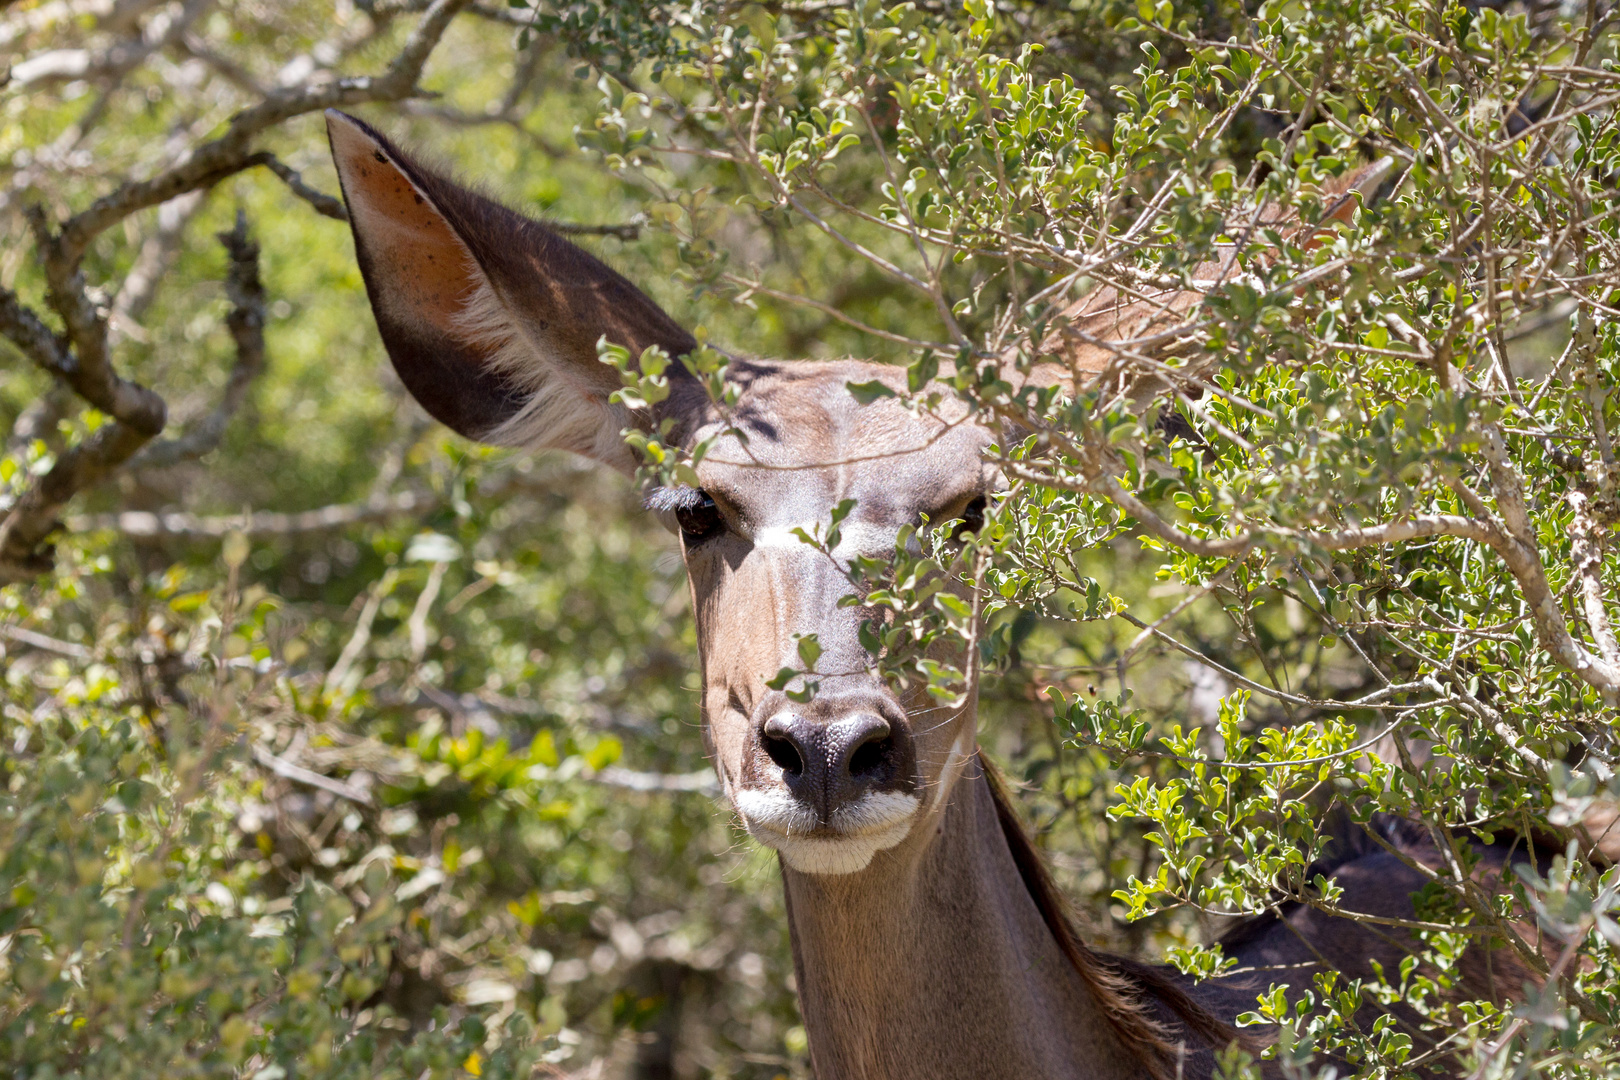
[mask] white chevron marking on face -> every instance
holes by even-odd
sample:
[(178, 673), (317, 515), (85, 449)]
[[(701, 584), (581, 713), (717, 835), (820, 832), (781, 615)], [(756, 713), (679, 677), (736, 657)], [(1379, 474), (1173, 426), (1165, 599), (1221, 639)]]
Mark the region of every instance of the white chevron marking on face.
[[(899, 527), (872, 523), (846, 521), (839, 526), (840, 541), (833, 553), (838, 556), (849, 557), (860, 555), (874, 556), (892, 553)], [(806, 535), (815, 536), (819, 527), (825, 534), (826, 522), (812, 521), (799, 524), (770, 526), (757, 530), (751, 538), (755, 548), (784, 548), (809, 552), (813, 550), (794, 530), (802, 530)]]
[(734, 792), (733, 802), (751, 836), (761, 843), (778, 851), (790, 867), (802, 873), (832, 875), (853, 873), (865, 868), (877, 852), (899, 844), (909, 833), (921, 807), (921, 799), (905, 793), (873, 792), (834, 812), (829, 826), (819, 835), (811, 835), (820, 827), (815, 813), (785, 790), (763, 791), (745, 789)]

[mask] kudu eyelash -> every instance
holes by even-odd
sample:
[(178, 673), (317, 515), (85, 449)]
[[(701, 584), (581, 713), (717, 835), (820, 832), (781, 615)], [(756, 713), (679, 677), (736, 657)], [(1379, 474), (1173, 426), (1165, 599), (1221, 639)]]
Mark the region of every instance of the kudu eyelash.
[(687, 486), (657, 487), (648, 492), (644, 499), (644, 506), (657, 512), (673, 512), (689, 547), (718, 535), (726, 529), (725, 520), (713, 498), (701, 489)]
[(702, 489), (683, 485), (679, 486), (658, 486), (649, 490), (644, 497), (643, 504), (646, 509), (656, 512), (672, 512), (695, 509), (701, 506), (709, 497)]

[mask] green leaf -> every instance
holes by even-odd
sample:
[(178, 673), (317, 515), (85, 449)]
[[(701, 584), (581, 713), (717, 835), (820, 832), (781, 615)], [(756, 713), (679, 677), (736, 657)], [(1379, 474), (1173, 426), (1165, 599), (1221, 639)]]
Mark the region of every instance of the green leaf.
[(800, 636), (797, 645), (797, 652), (805, 667), (805, 672), (813, 672), (822, 652), (817, 635), (812, 633)]
[(845, 386), (861, 405), (869, 405), (875, 400), (897, 396), (895, 391), (886, 384), (879, 380), (872, 380), (862, 383), (848, 382)]

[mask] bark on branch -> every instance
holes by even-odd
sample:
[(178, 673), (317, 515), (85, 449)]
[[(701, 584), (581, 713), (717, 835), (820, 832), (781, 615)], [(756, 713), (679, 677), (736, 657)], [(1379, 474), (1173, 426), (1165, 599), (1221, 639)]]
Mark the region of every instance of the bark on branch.
[[(1599, 599), (1586, 607), (1602, 654), (1594, 652), (1572, 634), (1534, 545), (1509, 531), (1523, 505), (1522, 490), (1512, 486), (1512, 476), (1497, 476), (1499, 508), (1506, 501), (1507, 525), (1462, 515), (1418, 514), (1380, 525), (1326, 530), (1308, 530), (1248, 524), (1236, 536), (1209, 538), (1195, 536), (1173, 524), (1137, 498), (1103, 468), (1093, 469), (1090, 476), (1068, 477), (1005, 459), (1001, 464), (1009, 476), (1042, 486), (1106, 497), (1132, 517), (1145, 532), (1170, 545), (1201, 557), (1238, 558), (1264, 543), (1292, 543), (1332, 550), (1349, 550), (1445, 535), (1473, 541), (1490, 548), (1505, 564), (1526, 603), (1539, 644), (1576, 677), (1611, 698), (1620, 696), (1620, 663), (1606, 655), (1612, 640), (1599, 582), (1587, 574), (1582, 587)], [(1597, 540), (1591, 539), (1580, 550), (1588, 552), (1587, 563), (1598, 566), (1590, 554)]]
[(246, 168), (262, 163), (250, 149), (253, 140), (264, 131), (300, 115), (325, 109), (382, 101), (395, 101), (414, 94), (425, 63), (452, 20), (471, 0), (434, 0), (401, 50), (382, 75), (344, 78), (325, 85), (280, 91), (235, 116), (223, 136), (196, 149), (185, 160), (148, 180), (124, 184), (69, 220), (60, 235), (60, 257), (75, 267), (89, 243), (97, 234), (140, 209), (164, 202), (188, 191), (211, 185)]
[(282, 180), (293, 194), (306, 202), (319, 213), (339, 221), (348, 222), (349, 216), (346, 207), (340, 199), (322, 192), (306, 183), (299, 172), (288, 166), (271, 153), (263, 152), (254, 156), (256, 164), (262, 164)]
[(98, 483), (147, 442), (150, 436), (113, 419), (77, 446), (63, 454), (45, 475), (17, 501), (0, 524), (0, 585), (27, 580), (53, 569), (53, 552), (44, 543), (56, 528), (58, 511), (76, 492)]
[[(53, 556), (46, 543), (67, 500), (124, 466), (164, 430), (167, 403), (156, 391), (120, 377), (113, 365), (108, 313), (85, 279), (81, 263), (89, 244), (103, 231), (142, 209), (202, 191), (228, 176), (261, 164), (271, 169), (298, 195), (327, 216), (343, 216), (340, 202), (308, 186), (296, 172), (252, 144), (265, 132), (294, 117), (324, 108), (403, 99), (416, 93), (424, 66), (451, 22), (471, 0), (433, 0), (384, 73), (274, 91), (233, 117), (223, 135), (190, 151), (180, 161), (149, 179), (125, 183), (56, 227), (38, 207), (29, 211), (49, 306), (62, 322), (58, 333), (8, 289), (0, 288), (0, 332), (27, 356), (109, 419), (80, 444), (62, 453), (52, 467), (6, 511), (0, 523), (0, 583), (24, 580), (50, 570)], [(215, 447), (264, 363), (264, 302), (256, 264), (257, 253), (239, 219), (237, 231), (221, 236), (232, 256), (228, 288), (235, 306), (229, 324), (236, 345), (237, 359), (219, 407), (183, 437), (148, 448), (141, 458), (143, 464), (164, 464), (200, 455)], [(185, 28), (208, 4), (188, 3), (180, 19), (105, 69), (113, 75), (184, 36)], [(51, 77), (46, 64), (35, 72), (41, 79)]]

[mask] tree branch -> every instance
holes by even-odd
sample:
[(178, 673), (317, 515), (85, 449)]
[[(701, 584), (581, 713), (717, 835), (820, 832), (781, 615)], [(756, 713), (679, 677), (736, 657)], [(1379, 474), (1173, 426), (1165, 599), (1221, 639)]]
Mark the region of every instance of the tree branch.
[(1573, 564), (1580, 587), (1586, 619), (1599, 652), (1608, 663), (1620, 669), (1620, 648), (1607, 609), (1602, 577), (1605, 531), (1593, 512), (1592, 500), (1584, 491), (1573, 491), (1566, 497), (1574, 513), (1571, 530)]
[[(0, 581), (20, 581), (50, 570), (52, 553), (40, 547), (57, 525), (57, 513), (76, 492), (96, 484), (128, 460), (165, 428), (167, 405), (157, 392), (119, 377), (111, 361), (108, 319), (88, 287), (80, 263), (90, 242), (103, 231), (134, 212), (204, 188), (246, 168), (261, 164), (271, 167), (296, 193), (327, 213), (337, 202), (305, 186), (299, 176), (268, 154), (251, 152), (251, 142), (263, 132), (295, 116), (329, 107), (405, 98), (415, 93), (424, 66), (452, 20), (471, 0), (434, 0), (382, 76), (343, 79), (321, 86), (279, 91), (233, 117), (224, 135), (190, 152), (180, 163), (148, 180), (123, 184), (54, 230), (38, 206), (28, 211), (45, 280), (47, 301), (62, 321), (64, 333), (55, 333), (11, 291), (0, 287), (0, 332), (111, 420), (69, 451), (13, 505), (0, 526)], [(263, 298), (244, 229), (239, 226), (237, 243), (227, 239), (233, 261), (231, 289), (237, 305), (230, 322), (239, 355), (220, 407), (194, 431), (153, 454), (149, 464), (196, 455), (214, 447), (263, 362)]]
[(136, 452), (151, 437), (116, 420), (110, 420), (91, 436), (65, 453), (14, 505), (0, 524), (0, 583), (7, 584), (30, 579), (50, 570), (53, 565), (52, 551), (41, 546), (57, 526), (57, 513), (75, 493), (99, 482)]
[[(149, 439), (161, 433), (166, 421), (166, 404), (160, 396), (146, 387), (121, 379), (111, 364), (107, 321), (89, 293), (87, 284), (76, 259), (69, 259), (63, 254), (61, 234), (53, 234), (41, 208), (31, 207), (28, 216), (35, 233), (47, 287), (47, 300), (63, 321), (67, 341), (57, 340), (60, 346), (53, 369), (88, 403)], [(37, 361), (45, 358), (33, 353)]]
[(292, 193), (309, 204), (320, 214), (345, 223), (350, 219), (347, 210), (341, 199), (327, 194), (307, 184), (298, 171), (292, 169), (268, 151), (254, 155), (254, 164), (262, 164), (282, 180)]
[(144, 342), (145, 334), (139, 325), (157, 293), (158, 285), (171, 266), (183, 243), (186, 228), (205, 202), (206, 192), (198, 189), (160, 206), (157, 213), (157, 228), (144, 241), (114, 299), (110, 321), (110, 331), (114, 344), (125, 335)]
[(169, 200), (187, 191), (211, 185), (241, 170), (262, 163), (248, 150), (253, 139), (262, 132), (293, 117), (328, 108), (402, 99), (416, 93), (418, 80), (429, 57), (451, 21), (471, 0), (435, 0), (383, 75), (342, 78), (326, 85), (279, 92), (234, 116), (224, 135), (198, 148), (182, 162), (148, 180), (124, 184), (69, 220), (60, 237), (60, 256), (68, 265), (76, 265), (91, 239), (132, 212)]
[(1620, 663), (1594, 653), (1572, 636), (1535, 548), (1490, 522), (1460, 515), (1419, 514), (1381, 525), (1332, 530), (1301, 530), (1281, 527), (1247, 526), (1236, 536), (1209, 539), (1194, 536), (1168, 522), (1101, 469), (1089, 479), (1075, 480), (1034, 469), (1020, 462), (1004, 460), (999, 462), (1009, 475), (1045, 487), (1107, 497), (1137, 521), (1142, 529), (1160, 540), (1197, 556), (1237, 559), (1264, 541), (1290, 541), (1332, 550), (1349, 550), (1439, 536), (1457, 537), (1486, 545), (1505, 562), (1528, 606), (1538, 641), (1555, 660), (1588, 684), (1606, 695), (1620, 695)]
[(373, 801), (369, 791), (351, 783), (344, 782), (284, 760), (261, 745), (255, 743), (252, 748), (253, 759), (273, 773), (286, 779), (320, 789), (359, 805), (370, 806)]

